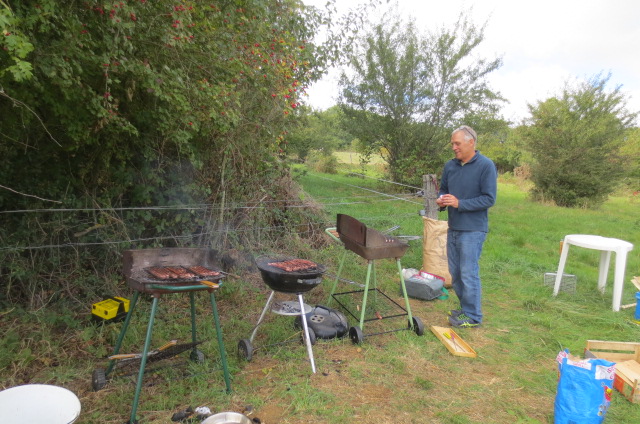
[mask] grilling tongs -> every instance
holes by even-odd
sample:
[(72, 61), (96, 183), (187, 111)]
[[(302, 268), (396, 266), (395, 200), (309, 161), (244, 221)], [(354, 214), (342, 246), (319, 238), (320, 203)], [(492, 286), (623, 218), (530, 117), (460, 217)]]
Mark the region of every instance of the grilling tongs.
[[(109, 360), (122, 360), (135, 359), (139, 359), (143, 357), (143, 353), (138, 353), (134, 354), (133, 353), (129, 354), (119, 354), (113, 355), (108, 357)], [(172, 340), (158, 348), (148, 353), (146, 357), (151, 357), (173, 346), (177, 345), (177, 340)]]

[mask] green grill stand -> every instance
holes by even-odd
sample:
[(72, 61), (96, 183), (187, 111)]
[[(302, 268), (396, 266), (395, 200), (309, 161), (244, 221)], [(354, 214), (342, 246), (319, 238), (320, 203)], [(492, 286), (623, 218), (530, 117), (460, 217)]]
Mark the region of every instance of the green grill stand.
[[(137, 423), (136, 417), (145, 369), (150, 350), (154, 321), (159, 301), (162, 294), (184, 292), (189, 292), (190, 298), (192, 342), (193, 348), (189, 359), (198, 361), (204, 358), (202, 353), (195, 347), (197, 343), (195, 313), (195, 291), (205, 290), (209, 292), (223, 372), (227, 393), (231, 393), (231, 386), (228, 366), (218, 311), (214, 293), (216, 289), (200, 284), (178, 286), (153, 284), (147, 286), (147, 291), (151, 293), (153, 298), (149, 320), (140, 365), (129, 424)], [(140, 292), (135, 290), (130, 308), (116, 343), (113, 355), (117, 355), (120, 349), (139, 298)], [(103, 373), (99, 370), (94, 371), (93, 380), (94, 390), (98, 390), (105, 386), (107, 376), (113, 371), (116, 360), (112, 359)]]
[[(360, 290), (339, 293), (335, 293), (337, 285), (341, 274), (348, 251), (346, 248), (340, 261), (337, 274), (329, 295), (327, 306), (330, 306), (332, 298), (355, 319), (359, 320), (359, 324), (350, 328), (349, 335), (353, 343), (358, 344), (364, 341), (364, 323), (370, 321), (407, 316), (408, 320), (408, 327), (393, 330), (367, 334), (366, 336), (370, 336), (409, 329), (414, 331), (419, 336), (424, 335), (424, 326), (420, 319), (412, 315), (411, 309), (402, 272), (402, 268), (400, 258), (395, 258), (396, 262), (405, 304), (404, 308), (399, 304), (377, 288), (377, 283), (375, 265), (375, 260), (371, 259), (368, 262), (365, 284), (364, 288)], [(368, 295), (371, 290), (374, 296), (380, 295), (400, 309), (402, 313), (387, 316), (365, 319)], [(346, 305), (342, 304), (338, 299), (337, 296), (350, 294), (363, 292), (362, 305), (359, 318), (353, 314)], [(330, 237), (336, 241), (341, 242), (340, 238), (336, 235), (336, 227), (324, 230)], [(373, 287), (369, 286), (373, 279)]]

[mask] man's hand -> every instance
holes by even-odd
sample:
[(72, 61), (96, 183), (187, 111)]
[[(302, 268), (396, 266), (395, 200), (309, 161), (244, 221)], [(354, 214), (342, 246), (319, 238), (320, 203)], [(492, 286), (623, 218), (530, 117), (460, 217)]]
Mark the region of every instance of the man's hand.
[(458, 203), (459, 205), (458, 199), (454, 196), (450, 194), (446, 194), (442, 195), (436, 199), (436, 204), (441, 207), (444, 207), (451, 206), (455, 208), (458, 208)]

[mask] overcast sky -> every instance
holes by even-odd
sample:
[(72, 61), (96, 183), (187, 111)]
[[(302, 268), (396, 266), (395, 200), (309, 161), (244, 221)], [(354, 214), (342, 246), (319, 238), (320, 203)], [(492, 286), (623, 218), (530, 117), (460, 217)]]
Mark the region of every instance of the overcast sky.
[[(489, 76), (489, 80), (493, 89), (500, 92), (510, 103), (503, 107), (503, 116), (514, 122), (529, 116), (526, 104), (560, 95), (566, 81), (585, 81), (598, 74), (611, 74), (608, 89), (612, 89), (619, 85), (628, 98), (628, 106), (631, 111), (640, 111), (640, 0), (539, 0), (522, 2), (515, 0), (397, 0), (401, 11), (408, 16), (413, 16), (421, 32), (434, 31), (443, 26), (451, 29), (461, 11), (466, 11), (478, 27), (486, 22), (485, 39), (475, 52), (486, 59), (502, 57), (503, 66)], [(309, 88), (307, 103), (317, 109), (325, 109), (335, 104), (336, 91), (335, 72)], [(350, 8), (360, 3), (360, 0), (337, 0), (340, 7)], [(304, 0), (306, 4), (321, 5), (327, 0)]]

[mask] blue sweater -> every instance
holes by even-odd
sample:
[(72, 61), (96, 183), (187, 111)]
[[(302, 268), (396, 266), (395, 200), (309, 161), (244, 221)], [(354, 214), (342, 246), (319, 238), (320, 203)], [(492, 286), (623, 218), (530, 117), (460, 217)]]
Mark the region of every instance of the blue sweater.
[(488, 232), (488, 209), (495, 204), (497, 189), (497, 173), (494, 162), (477, 151), (474, 157), (466, 165), (457, 159), (452, 159), (445, 164), (439, 191), (439, 195), (446, 194), (453, 194), (459, 201), (459, 208), (448, 207), (448, 223), (450, 229), (461, 231), (479, 231)]

